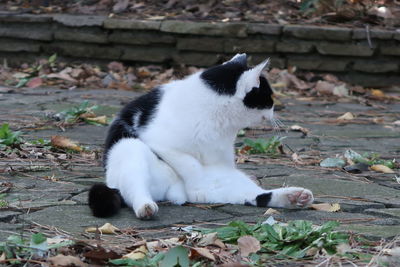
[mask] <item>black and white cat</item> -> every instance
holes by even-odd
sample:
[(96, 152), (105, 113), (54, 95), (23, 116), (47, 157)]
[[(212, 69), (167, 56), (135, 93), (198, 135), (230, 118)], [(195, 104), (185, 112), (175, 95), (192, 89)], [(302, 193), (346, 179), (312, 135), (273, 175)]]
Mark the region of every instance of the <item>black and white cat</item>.
[(125, 203), (134, 210), (138, 218), (150, 218), (158, 212), (156, 201), (169, 201), (176, 204), (182, 204), (186, 202), (199, 203), (218, 203), (247, 204), (263, 207), (303, 207), (313, 202), (313, 196), (310, 190), (297, 187), (291, 187), (268, 190), (259, 187), (244, 173), (235, 167), (234, 142), (238, 131), (243, 128), (256, 125), (273, 116), (273, 108), (272, 91), (268, 82), (260, 73), (269, 64), (267, 60), (252, 68), (247, 67), (247, 54), (237, 54), (230, 61), (194, 74), (182, 80), (174, 81), (156, 88), (125, 106), (110, 127), (105, 147), (106, 185), (100, 184), (94, 185), (89, 192), (89, 205), (94, 215), (100, 217), (106, 217), (115, 214)]

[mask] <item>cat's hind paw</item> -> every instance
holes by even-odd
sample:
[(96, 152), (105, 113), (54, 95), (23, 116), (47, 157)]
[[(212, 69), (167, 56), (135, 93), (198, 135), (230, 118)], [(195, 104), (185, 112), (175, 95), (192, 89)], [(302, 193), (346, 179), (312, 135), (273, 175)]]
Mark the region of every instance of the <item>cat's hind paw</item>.
[(285, 187), (287, 188), (282, 188), (271, 190), (272, 196), (267, 206), (273, 207), (284, 208), (302, 208), (307, 206), (313, 203), (314, 199), (313, 195), (311, 191), (307, 189), (299, 187)]
[(152, 202), (141, 205), (141, 207), (135, 210), (135, 213), (138, 218), (143, 220), (147, 220), (150, 219), (156, 215), (158, 211), (158, 207), (156, 203), (154, 202)]
[(288, 188), (288, 194), (286, 195), (291, 207), (301, 207), (299, 208), (305, 207), (313, 203), (314, 200), (312, 192), (308, 189), (300, 188), (292, 187), (294, 188)]

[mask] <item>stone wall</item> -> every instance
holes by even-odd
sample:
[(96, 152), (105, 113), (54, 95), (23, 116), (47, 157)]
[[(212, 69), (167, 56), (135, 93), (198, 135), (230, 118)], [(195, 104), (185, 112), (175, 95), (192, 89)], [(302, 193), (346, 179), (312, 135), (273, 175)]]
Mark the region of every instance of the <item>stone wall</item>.
[[(61, 58), (69, 60), (106, 62), (116, 60), (131, 63), (176, 63), (206, 67), (223, 61), (238, 52), (245, 52), (251, 55), (251, 63), (256, 63), (267, 57), (271, 57), (273, 67), (285, 68), (289, 66), (295, 66), (300, 70), (335, 73), (343, 79), (363, 85), (376, 87), (400, 84), (400, 32), (373, 29), (368, 32), (364, 29), (358, 29), (296, 25), (282, 25), (242, 22), (238, 23), (175, 21), (149, 21), (116, 19), (99, 16), (51, 15), (8, 15), (0, 14), (0, 59), (7, 59), (10, 64), (35, 60), (39, 56), (48, 56), (56, 52)], [(369, 34), (372, 46), (368, 42), (367, 34)]]

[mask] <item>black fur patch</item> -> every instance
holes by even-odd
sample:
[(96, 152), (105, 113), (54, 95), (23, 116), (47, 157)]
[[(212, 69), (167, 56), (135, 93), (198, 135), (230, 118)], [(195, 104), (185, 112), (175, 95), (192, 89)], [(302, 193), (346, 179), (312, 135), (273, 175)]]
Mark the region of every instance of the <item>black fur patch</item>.
[(273, 105), (273, 101), (272, 96), (273, 92), (266, 78), (260, 76), (260, 85), (258, 88), (254, 87), (249, 93), (247, 93), (243, 101), (244, 105), (249, 108), (256, 109), (268, 109), (272, 107)]
[(202, 73), (200, 77), (214, 90), (221, 95), (234, 95), (236, 91), (236, 84), (243, 72), (249, 69), (246, 64), (245, 64), (240, 60), (236, 60), (234, 61), (228, 62), (224, 64), (209, 68)]
[(269, 203), (271, 200), (272, 196), (272, 192), (268, 192), (270, 193), (265, 193), (257, 196), (256, 199), (256, 206), (259, 207), (267, 207)]
[(108, 187), (104, 184), (99, 183), (92, 186), (89, 192), (88, 203), (89, 201), (89, 206), (94, 216), (99, 217), (109, 217), (117, 214), (121, 207), (126, 205), (125, 204), (118, 190), (116, 189), (112, 189)]
[[(137, 131), (138, 129), (147, 125), (154, 114), (156, 108), (160, 101), (162, 94), (160, 88), (156, 88), (148, 93), (141, 96), (127, 104), (121, 111), (118, 117), (114, 121), (110, 127), (108, 133), (105, 144), (104, 156), (103, 158), (105, 164), (108, 151), (113, 145), (123, 138), (137, 138), (138, 136)], [(139, 119), (136, 119), (137, 125), (134, 125), (136, 115)]]

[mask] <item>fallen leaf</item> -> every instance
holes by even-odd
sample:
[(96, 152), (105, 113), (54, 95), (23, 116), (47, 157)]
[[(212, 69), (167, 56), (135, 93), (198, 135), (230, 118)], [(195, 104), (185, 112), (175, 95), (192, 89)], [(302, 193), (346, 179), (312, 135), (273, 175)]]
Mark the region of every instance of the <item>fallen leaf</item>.
[(199, 258), (197, 257), (200, 256), (208, 259), (214, 261), (216, 260), (214, 255), (206, 248), (192, 248), (191, 250), (190, 257), (191, 259), (195, 258)]
[(350, 112), (346, 112), (346, 113), (338, 117), (337, 120), (352, 120), (356, 117)]
[(59, 73), (53, 73), (46, 76), (48, 78), (52, 78), (65, 80), (73, 83), (77, 83), (77, 80), (71, 77), (68, 73), (62, 71)]
[(349, 90), (343, 83), (342, 85), (336, 86), (335, 86), (333, 90), (333, 94), (340, 97), (344, 97), (349, 95)]
[(346, 166), (343, 168), (344, 170), (350, 173), (361, 173), (363, 171), (367, 171), (369, 167), (368, 164), (362, 163), (357, 163), (352, 165)]
[(67, 256), (60, 254), (59, 255), (52, 257), (51, 257), (46, 260), (52, 264), (52, 265), (57, 266), (69, 266), (84, 267), (88, 266), (86, 263), (82, 262), (79, 258), (72, 256), (69, 255)]
[(346, 164), (344, 160), (340, 158), (327, 158), (320, 162), (320, 166), (323, 167), (342, 167)]
[(60, 136), (52, 136), (51, 139), (51, 145), (54, 147), (64, 149), (70, 149), (74, 151), (81, 152), (83, 149), (73, 141), (66, 137)]
[(299, 164), (303, 164), (303, 162), (297, 153), (293, 153), (291, 156), (292, 160), (296, 163)]
[(213, 233), (211, 233), (203, 235), (201, 238), (197, 243), (198, 246), (206, 246), (214, 244), (217, 239), (217, 233), (215, 232)]
[(382, 90), (376, 89), (371, 89), (371, 96), (378, 98), (385, 98), (386, 96)]
[(247, 257), (249, 254), (258, 252), (261, 248), (260, 243), (260, 241), (255, 238), (255, 237), (247, 235), (248, 236), (243, 236), (238, 239), (238, 245), (240, 253), (242, 257)]
[(336, 246), (337, 253), (343, 255), (347, 253), (352, 252), (355, 250), (351, 248), (349, 244), (344, 243), (340, 243), (340, 244)]
[(321, 203), (319, 204), (314, 204), (310, 205), (311, 208), (315, 210), (322, 211), (331, 212), (335, 212), (340, 211), (340, 204), (336, 203)]
[(386, 173), (394, 173), (394, 171), (388, 167), (384, 165), (378, 164), (376, 165), (374, 165), (370, 166), (370, 169), (377, 172)]
[(90, 117), (86, 118), (87, 121), (92, 122), (98, 123), (101, 124), (106, 125), (108, 124), (107, 120), (107, 116), (103, 115), (103, 116), (94, 117)]
[(111, 259), (117, 259), (121, 257), (119, 254), (111, 250), (105, 250), (104, 248), (100, 247), (98, 247), (83, 254), (83, 256), (87, 259), (89, 259), (94, 262), (99, 264), (103, 264), (107, 262)]
[(114, 61), (110, 62), (107, 66), (110, 71), (117, 72), (122, 72), (124, 71), (124, 67), (122, 63)]
[(100, 231), (101, 234), (116, 234), (116, 231), (119, 231), (119, 229), (111, 224), (109, 223), (105, 223), (104, 225), (99, 228), (95, 227), (90, 227), (85, 229), (86, 232), (93, 233), (97, 233), (95, 232)]
[(214, 245), (215, 245), (223, 249), (227, 248), (226, 247), (224, 243), (219, 239), (217, 239), (216, 241), (215, 239)]
[(146, 245), (143, 245), (137, 248), (133, 251), (127, 254), (122, 256), (122, 258), (128, 258), (134, 260), (142, 259), (145, 258), (145, 257), (148, 252)]
[(40, 86), (44, 83), (43, 82), (42, 78), (38, 77), (37, 77), (30, 79), (28, 83), (25, 85), (30, 88), (35, 88)]
[(273, 216), (269, 216), (262, 224), (264, 224), (273, 225), (277, 223), (277, 222), (274, 218)]
[(274, 209), (270, 208), (268, 209), (267, 210), (264, 214), (265, 215), (280, 214), (280, 212)]
[(307, 136), (309, 132), (309, 130), (305, 128), (298, 125), (292, 125), (290, 128), (290, 130), (295, 131), (299, 131), (303, 133), (303, 136)]
[(334, 87), (335, 89), (335, 84), (325, 81), (320, 81), (322, 80), (318, 81), (315, 87), (315, 89), (319, 94), (324, 95), (332, 95), (333, 93)]
[(282, 83), (286, 85), (286, 87), (290, 87), (292, 85), (298, 89), (300, 90), (304, 90), (310, 88), (310, 85), (308, 84), (304, 81), (300, 79), (296, 76), (290, 73), (286, 70), (284, 70), (279, 73), (279, 79), (278, 83)]

